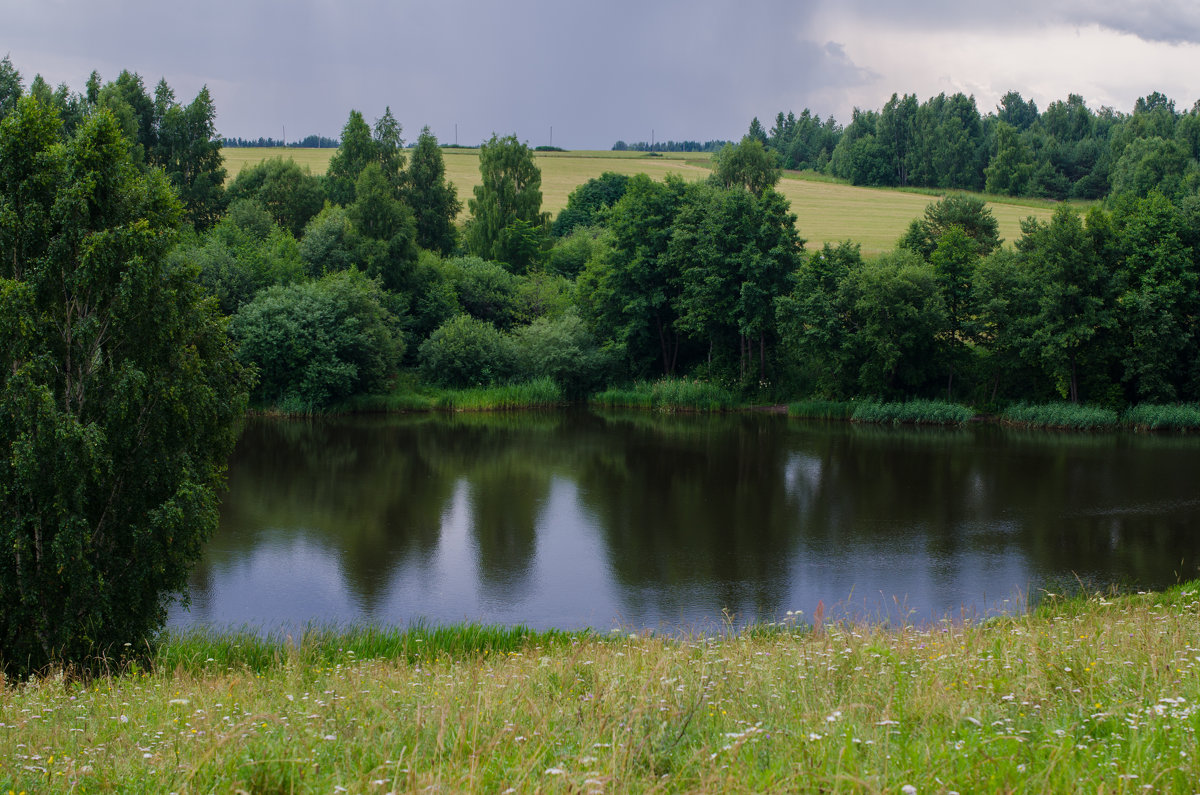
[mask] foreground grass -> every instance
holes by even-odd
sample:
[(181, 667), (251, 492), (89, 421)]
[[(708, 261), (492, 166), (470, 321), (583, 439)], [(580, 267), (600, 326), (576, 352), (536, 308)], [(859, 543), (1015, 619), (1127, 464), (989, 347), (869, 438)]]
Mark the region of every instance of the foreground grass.
[[(943, 622), (927, 628), (829, 624), (815, 630), (782, 625), (722, 638), (513, 634), (471, 627), (445, 631), (445, 637), (379, 633), (369, 643), (349, 633), (270, 643), (244, 638), (210, 639), (194, 636), (169, 639), (151, 669), (86, 681), (52, 677), (0, 690), (0, 791), (294, 792), (507, 791), (607, 792), (644, 791), (816, 792), (1081, 791), (1101, 792), (1192, 791), (1200, 777), (1196, 737), (1200, 693), (1200, 582), (1162, 594), (1077, 600), (1040, 607), (1034, 614), (973, 624)], [(260, 645), (252, 660), (235, 646)], [(427, 642), (435, 653), (411, 654)]]

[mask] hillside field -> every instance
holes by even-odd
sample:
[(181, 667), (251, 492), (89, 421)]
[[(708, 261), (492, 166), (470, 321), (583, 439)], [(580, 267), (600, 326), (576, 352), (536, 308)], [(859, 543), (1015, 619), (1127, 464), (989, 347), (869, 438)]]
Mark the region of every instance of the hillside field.
[[(854, 187), (811, 174), (787, 172), (777, 188), (790, 201), (801, 234), (811, 251), (826, 243), (850, 239), (861, 244), (864, 255), (890, 250), (909, 225), (937, 197), (932, 194), (889, 189)], [(633, 175), (641, 172), (659, 180), (671, 172), (691, 181), (705, 178), (710, 172), (707, 153), (669, 153), (653, 158), (642, 152), (576, 151), (534, 153), (542, 173), (543, 209), (555, 215), (565, 206), (570, 193), (580, 184), (607, 171)], [(223, 153), (230, 178), (246, 166), (270, 157), (287, 156), (316, 173), (324, 173), (335, 149), (225, 148)], [(1020, 237), (1020, 221), (1030, 215), (1048, 220), (1053, 212), (1053, 203), (1023, 200), (999, 201), (989, 197), (989, 205), (999, 223), (1001, 238), (1010, 243)], [(477, 149), (443, 149), (447, 177), (456, 187), (466, 215), (466, 203), (474, 186), (480, 183)]]

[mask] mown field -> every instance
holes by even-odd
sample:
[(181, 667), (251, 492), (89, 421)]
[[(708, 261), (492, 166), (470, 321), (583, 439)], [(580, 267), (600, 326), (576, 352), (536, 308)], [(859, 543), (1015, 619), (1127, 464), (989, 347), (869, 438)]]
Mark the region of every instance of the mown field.
[[(919, 217), (936, 195), (888, 189), (861, 188), (835, 182), (818, 175), (787, 172), (777, 188), (790, 200), (799, 230), (811, 250), (827, 243), (850, 239), (861, 244), (864, 253), (871, 254), (891, 249), (913, 218)], [(644, 173), (658, 180), (671, 172), (689, 180), (701, 180), (709, 174), (708, 155), (701, 153), (668, 153), (658, 158), (637, 152), (579, 151), (534, 153), (542, 173), (543, 208), (554, 215), (565, 206), (570, 193), (582, 183), (607, 171), (628, 174)], [(228, 148), (223, 150), (229, 175), (235, 175), (244, 167), (269, 157), (287, 156), (316, 173), (324, 173), (334, 149), (300, 149)], [(1001, 237), (1010, 243), (1020, 237), (1020, 221), (1030, 215), (1048, 220), (1054, 211), (1051, 202), (992, 200), (988, 203), (999, 223)], [(477, 149), (445, 149), (446, 176), (455, 185), (464, 204), (479, 181)]]
[(1194, 792), (1200, 779), (1200, 583), (1192, 582), (1163, 593), (1060, 601), (1051, 596), (1033, 613), (972, 623), (949, 619), (921, 627), (850, 624), (791, 614), (778, 623), (720, 637), (665, 638), (643, 633), (601, 636), (468, 627), (330, 632), (269, 640), (247, 635), (171, 637), (148, 663), (87, 681), (54, 675), (31, 683), (0, 685), (0, 792), (169, 792), (356, 793), (420, 792), (824, 792), (922, 793), (979, 792)]

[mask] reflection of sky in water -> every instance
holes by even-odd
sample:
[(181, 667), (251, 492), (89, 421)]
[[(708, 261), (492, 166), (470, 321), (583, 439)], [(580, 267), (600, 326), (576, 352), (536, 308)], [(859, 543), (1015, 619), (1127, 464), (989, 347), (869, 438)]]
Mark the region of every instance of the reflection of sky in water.
[[(537, 628), (716, 629), (730, 615), (735, 622), (779, 619), (790, 609), (811, 616), (821, 602), (828, 614), (895, 621), (980, 616), (1015, 608), (1048, 581), (1068, 582), (1076, 575), (1109, 582), (1150, 574), (1170, 582), (1181, 558), (1197, 559), (1191, 532), (1200, 504), (1186, 476), (1142, 474), (1152, 494), (1115, 493), (1125, 467), (1134, 473), (1154, 461), (1153, 450), (1139, 457), (1120, 447), (1103, 462), (1099, 486), (1078, 481), (1091, 449), (1068, 466), (1038, 461), (1063, 456), (1062, 450), (1043, 442), (964, 459), (969, 443), (945, 453), (922, 437), (903, 437), (910, 448), (899, 460), (869, 459), (881, 444), (875, 435), (843, 446), (776, 423), (776, 458), (763, 467), (744, 442), (728, 488), (742, 490), (729, 505), (715, 493), (710, 469), (728, 464), (720, 450), (676, 441), (682, 458), (647, 463), (638, 457), (656, 454), (639, 435), (630, 453), (601, 426), (598, 436), (557, 440), (576, 452), (542, 479), (523, 472), (523, 501), (481, 535), (472, 512), (480, 502), (470, 471), (445, 482), (438, 527), (416, 554), (403, 516), (380, 523), (383, 541), (352, 559), (329, 527), (272, 528), (257, 499), (250, 524), (223, 538), (193, 579), (191, 611), (172, 610), (170, 625), (250, 626), (266, 630), (310, 624), (448, 622), (523, 624)], [(1200, 445), (1184, 447), (1175, 442), (1162, 472), (1195, 471)], [(768, 528), (718, 526), (746, 508)], [(690, 520), (663, 519), (674, 500), (697, 512)], [(497, 500), (496, 472), (489, 472), (487, 500)], [(379, 563), (378, 573), (362, 571), (362, 556)], [(935, 475), (904, 471), (911, 460), (913, 470), (930, 465)], [(766, 506), (756, 506), (758, 484), (775, 478), (761, 487)], [(651, 517), (666, 522), (664, 541)], [(356, 503), (343, 512), (361, 522)], [(477, 466), (478, 459), (458, 451), (459, 458)], [(702, 525), (691, 539), (687, 520)], [(367, 598), (362, 583), (373, 576)]]

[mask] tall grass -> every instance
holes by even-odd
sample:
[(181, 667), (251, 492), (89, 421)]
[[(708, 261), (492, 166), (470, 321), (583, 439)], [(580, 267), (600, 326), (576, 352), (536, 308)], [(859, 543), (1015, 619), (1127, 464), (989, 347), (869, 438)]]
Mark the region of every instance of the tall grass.
[(664, 378), (654, 382), (640, 382), (627, 389), (610, 389), (595, 395), (590, 402), (594, 405), (609, 408), (633, 408), (650, 409), (668, 412), (717, 412), (731, 409), (737, 404), (732, 395), (723, 387), (703, 381), (684, 378)]
[(852, 415), (857, 404), (851, 401), (841, 401), (817, 399), (814, 398), (795, 402), (788, 404), (788, 417), (822, 420), (848, 420)]
[(1040, 428), (1083, 430), (1098, 430), (1115, 428), (1118, 424), (1118, 415), (1114, 410), (1097, 407), (1061, 402), (1057, 403), (1032, 405), (1023, 403), (1008, 407), (999, 415), (1002, 422), (1009, 424)]
[(560, 405), (564, 402), (561, 390), (550, 377), (540, 377), (526, 382), (455, 390), (443, 390), (436, 399), (437, 408), (459, 411), (486, 411), (537, 408), (552, 408)]
[(883, 424), (958, 425), (966, 424), (975, 414), (970, 408), (944, 401), (932, 400), (914, 400), (903, 402), (865, 402), (856, 404), (851, 417), (852, 422)]
[(1121, 416), (1122, 423), (1140, 430), (1191, 430), (1200, 429), (1200, 406), (1192, 405), (1165, 405), (1141, 404), (1129, 408)]
[[(828, 620), (717, 637), (529, 635), (466, 631), (401, 638), (377, 631), (253, 646), (231, 636), (226, 652), (209, 639), (169, 638), (152, 668), (82, 681), (55, 676), (0, 690), (0, 792), (502, 792), (682, 791), (725, 792), (1143, 792), (1193, 792), (1200, 773), (1195, 735), (1200, 725), (1200, 583), (1191, 582), (1164, 594), (1043, 599), (1036, 612), (975, 623), (949, 620), (926, 626), (884, 626)], [(411, 652), (429, 643), (438, 653)]]

